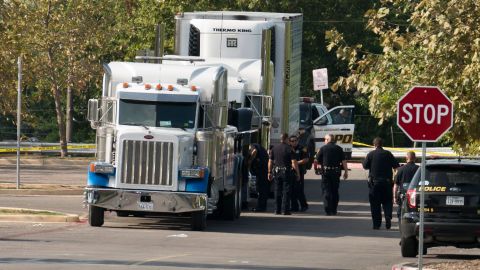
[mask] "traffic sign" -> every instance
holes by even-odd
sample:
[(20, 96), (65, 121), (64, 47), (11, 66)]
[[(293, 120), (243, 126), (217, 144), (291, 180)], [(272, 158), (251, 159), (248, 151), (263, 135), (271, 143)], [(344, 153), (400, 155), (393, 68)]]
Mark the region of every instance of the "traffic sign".
[(426, 86), (413, 86), (404, 96), (400, 98), (397, 104), (397, 124), (408, 136), (413, 141), (418, 141), (422, 142), (421, 182), (420, 203), (420, 221), (418, 251), (418, 270), (423, 269), (424, 225), (426, 164), (425, 160), (426, 156), (426, 142), (435, 142), (453, 126), (453, 105), (451, 101), (438, 87)]
[(315, 91), (327, 89), (328, 89), (328, 73), (327, 68), (323, 68), (321, 69), (317, 69), (312, 71), (313, 75), (314, 92)]
[(451, 101), (438, 87), (430, 86), (414, 86), (402, 97), (398, 100), (397, 107), (397, 124), (412, 141), (427, 142), (435, 142), (447, 132), (453, 125), (453, 105)]

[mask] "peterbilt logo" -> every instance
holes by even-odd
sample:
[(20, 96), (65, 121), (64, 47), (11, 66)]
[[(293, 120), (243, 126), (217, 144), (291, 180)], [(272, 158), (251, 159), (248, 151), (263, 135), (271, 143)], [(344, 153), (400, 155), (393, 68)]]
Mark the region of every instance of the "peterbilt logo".
[(151, 135), (145, 135), (144, 138), (147, 139), (152, 139), (155, 137)]

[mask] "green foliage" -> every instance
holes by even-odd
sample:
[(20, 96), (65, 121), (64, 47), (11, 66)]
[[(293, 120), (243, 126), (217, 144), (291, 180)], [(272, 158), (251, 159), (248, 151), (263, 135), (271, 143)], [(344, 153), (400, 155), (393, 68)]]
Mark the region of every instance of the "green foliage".
[(384, 121), (395, 117), (396, 101), (410, 88), (415, 85), (434, 85), (440, 87), (454, 103), (454, 128), (447, 134), (447, 140), (452, 142), (459, 152), (476, 154), (480, 153), (480, 112), (479, 108), (480, 100), (478, 93), (480, 82), (479, 72), (480, 68), (480, 32), (478, 31), (480, 8), (476, 0), (456, 1), (390, 1), (384, 0), (378, 7), (367, 12), (368, 29), (376, 34), (382, 49), (381, 53), (362, 52), (362, 45), (351, 46), (337, 30), (328, 31), (329, 49), (336, 48), (337, 58), (347, 61), (350, 74), (337, 80), (334, 87), (355, 88), (370, 97), (369, 107), (372, 114)]
[[(330, 81), (336, 81), (338, 77), (350, 75), (348, 62), (337, 61), (337, 53), (327, 51), (325, 31), (334, 27), (347, 34), (342, 37), (347, 44), (363, 43), (361, 47), (351, 55), (358, 57), (365, 55), (362, 49), (377, 53), (382, 53), (381, 41), (375, 38), (375, 33), (365, 33), (363, 14), (379, 1), (335, 0), (318, 1), (314, 0), (297, 1), (277, 0), (201, 0), (197, 1), (177, 0), (50, 0), (14, 0), (0, 1), (0, 78), (0, 90), (2, 94), (0, 101), (0, 113), (6, 115), (14, 114), (16, 105), (16, 58), (22, 54), (24, 59), (24, 100), (23, 117), (29, 133), (44, 140), (60, 140), (65, 132), (66, 88), (73, 88), (74, 102), (74, 126), (73, 141), (94, 141), (94, 134), (86, 121), (86, 107), (88, 99), (101, 96), (102, 64), (112, 61), (132, 61), (139, 49), (154, 49), (155, 25), (162, 22), (166, 27), (165, 53), (174, 54), (175, 13), (208, 10), (225, 10), (304, 13), (303, 33), (302, 82), (301, 94), (307, 96), (319, 95), (312, 91), (312, 69), (328, 67)], [(367, 114), (369, 92), (358, 92), (355, 82), (346, 77), (345, 81), (351, 86), (345, 91), (325, 91), (325, 100), (329, 105), (356, 104), (357, 114)], [(390, 18), (393, 13), (384, 10), (381, 16)], [(358, 134), (369, 134), (367, 128)]]

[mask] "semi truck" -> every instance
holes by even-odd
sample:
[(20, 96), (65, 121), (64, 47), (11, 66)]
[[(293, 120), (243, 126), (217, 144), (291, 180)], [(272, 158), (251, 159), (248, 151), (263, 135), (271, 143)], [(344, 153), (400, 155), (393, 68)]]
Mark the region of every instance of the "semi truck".
[(190, 217), (192, 230), (205, 230), (207, 214), (216, 214), (226, 219), (234, 220), (240, 216), (246, 153), (250, 143), (257, 142), (267, 147), (281, 132), (292, 132), (298, 128), (298, 95), (300, 70), (301, 28), (302, 14), (293, 14), (242, 12), (202, 12), (178, 14), (177, 18), (176, 55), (164, 55), (160, 51), (154, 56), (137, 56), (138, 62), (113, 62), (104, 65), (102, 98), (89, 100), (88, 115), (92, 128), (96, 129), (96, 161), (89, 165), (87, 184), (85, 191), (85, 201), (88, 208), (88, 221), (91, 226), (103, 226), (105, 211), (114, 211), (119, 216), (169, 215)]

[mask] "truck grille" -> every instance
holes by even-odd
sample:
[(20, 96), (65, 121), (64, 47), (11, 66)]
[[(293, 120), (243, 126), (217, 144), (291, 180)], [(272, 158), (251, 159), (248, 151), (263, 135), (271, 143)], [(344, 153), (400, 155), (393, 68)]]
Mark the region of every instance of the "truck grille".
[(141, 185), (155, 185), (172, 186), (173, 158), (173, 142), (147, 141), (123, 140), (122, 168), (120, 182), (124, 184)]

